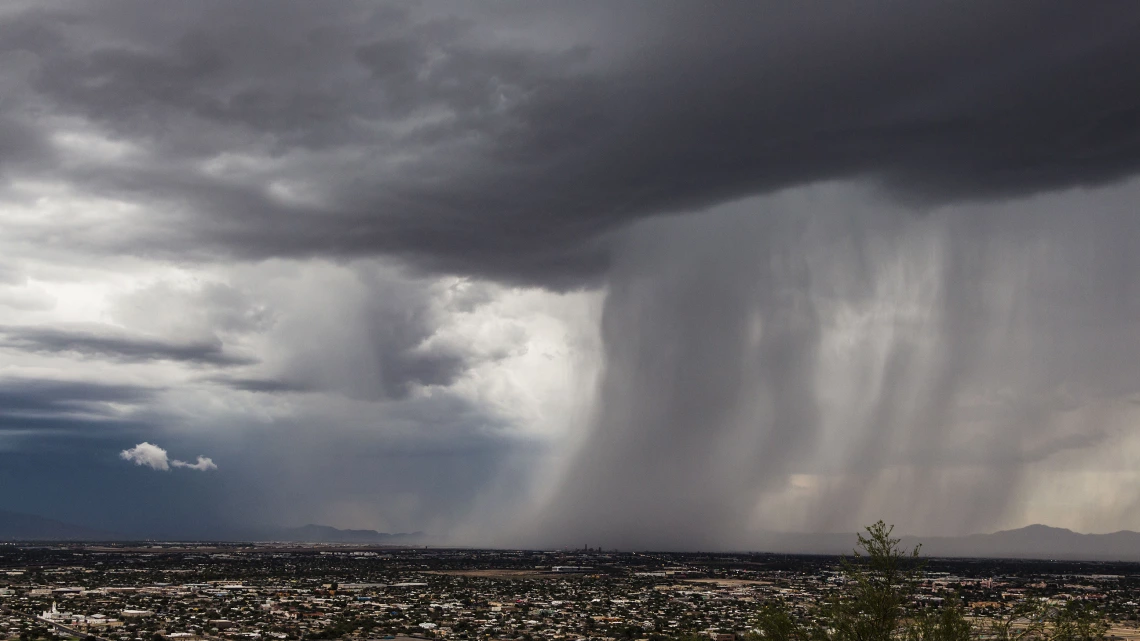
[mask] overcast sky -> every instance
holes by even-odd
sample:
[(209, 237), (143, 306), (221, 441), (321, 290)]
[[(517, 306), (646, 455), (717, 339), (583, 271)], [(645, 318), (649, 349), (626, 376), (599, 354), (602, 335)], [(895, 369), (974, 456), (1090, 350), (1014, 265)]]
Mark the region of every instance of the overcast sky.
[(740, 3), (736, 2), (236, 3), (5, 2), (0, 19), (0, 507), (134, 534), (192, 536), (307, 523), (425, 533), (470, 545), (744, 548), (763, 531), (849, 531), (881, 517), (914, 534), (968, 534), (1041, 522), (1095, 533), (1140, 526), (1140, 164), (1140, 5), (1128, 3), (985, 2)]

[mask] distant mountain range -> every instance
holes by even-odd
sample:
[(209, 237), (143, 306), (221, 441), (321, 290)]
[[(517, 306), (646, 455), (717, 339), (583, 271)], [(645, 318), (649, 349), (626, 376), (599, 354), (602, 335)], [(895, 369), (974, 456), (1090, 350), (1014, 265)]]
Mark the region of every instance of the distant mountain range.
[[(907, 547), (922, 543), (922, 555), (930, 557), (954, 557), (1140, 561), (1140, 532), (1124, 531), (1107, 534), (1081, 534), (1065, 529), (1037, 524), (1018, 529), (957, 537), (903, 537), (902, 544)], [(363, 545), (394, 545), (423, 544), (429, 539), (421, 532), (391, 534), (370, 530), (340, 529), (328, 526), (311, 524), (293, 528), (270, 528), (253, 531), (218, 533), (215, 540), (358, 544)], [(0, 541), (119, 541), (155, 538), (96, 529), (33, 515), (0, 510)], [(754, 550), (800, 554), (850, 554), (857, 544), (855, 534), (811, 534), (767, 533), (754, 543)]]
[(1140, 561), (1140, 532), (1122, 531), (1106, 534), (1080, 534), (1067, 529), (1036, 524), (1013, 530), (1000, 531), (992, 534), (961, 537), (940, 537), (927, 539), (923, 544), (922, 551), (927, 556), (969, 556), (1003, 558), (1118, 560)]
[[(1018, 529), (956, 537), (924, 537), (902, 536), (902, 545), (909, 548), (921, 543), (921, 555), (929, 557), (955, 557), (1140, 561), (1140, 532), (1123, 531), (1107, 534), (1080, 534), (1067, 529), (1036, 524)], [(815, 554), (850, 554), (857, 545), (856, 534), (810, 534), (768, 533), (758, 541), (758, 549), (775, 552)]]
[(0, 510), (0, 541), (30, 540), (41, 541), (85, 540), (98, 541), (122, 540), (127, 537), (119, 533), (95, 529), (37, 516)]
[[(258, 530), (219, 532), (214, 536), (215, 540), (242, 541), (269, 541), (311, 543), (382, 544), (411, 544), (424, 538), (423, 532), (390, 534), (371, 530), (344, 530), (328, 526), (310, 524), (302, 527), (292, 528), (267, 528)], [(156, 537), (143, 534), (129, 534), (96, 529), (33, 515), (0, 510), (0, 541), (118, 541), (163, 538), (177, 539), (181, 537)]]
[(405, 533), (386, 533), (373, 530), (347, 529), (340, 529), (329, 526), (309, 524), (301, 527), (293, 528), (278, 528), (259, 538), (265, 540), (318, 543), (379, 544), (400, 544), (413, 543), (423, 539), (425, 535), (421, 532)]

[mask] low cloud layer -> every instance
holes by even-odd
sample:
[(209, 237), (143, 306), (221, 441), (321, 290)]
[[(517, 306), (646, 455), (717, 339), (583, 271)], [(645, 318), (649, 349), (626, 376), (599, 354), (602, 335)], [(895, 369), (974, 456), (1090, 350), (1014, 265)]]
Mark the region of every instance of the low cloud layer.
[(98, 357), (125, 362), (139, 362), (151, 360), (165, 360), (217, 366), (249, 365), (256, 362), (249, 358), (226, 353), (220, 341), (188, 342), (182, 343), (143, 336), (133, 336), (111, 327), (85, 327), (81, 328), (47, 327), (0, 327), (0, 344), (9, 348), (44, 353), (63, 353), (86, 357)]
[(182, 468), (203, 471), (217, 470), (217, 466), (210, 458), (199, 455), (195, 463), (190, 463), (175, 459), (169, 459), (167, 451), (159, 446), (146, 442), (142, 442), (133, 447), (120, 452), (120, 458), (138, 465), (161, 471), (168, 471), (172, 468)]

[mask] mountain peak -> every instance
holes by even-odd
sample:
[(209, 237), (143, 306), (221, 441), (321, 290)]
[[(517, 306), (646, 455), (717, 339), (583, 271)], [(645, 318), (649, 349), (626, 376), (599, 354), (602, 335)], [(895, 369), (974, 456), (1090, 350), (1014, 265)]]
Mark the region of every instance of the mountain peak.
[(283, 540), (328, 543), (400, 543), (422, 538), (423, 532), (405, 533), (389, 533), (366, 529), (339, 529), (331, 526), (314, 524), (308, 524), (297, 528), (285, 528), (277, 530), (272, 538)]
[(1077, 534), (1066, 528), (1055, 527), (1042, 524), (1032, 524), (1024, 527), (1010, 530), (1002, 530), (994, 534), (1000, 534), (1016, 532), (1031, 533), (1058, 533)]

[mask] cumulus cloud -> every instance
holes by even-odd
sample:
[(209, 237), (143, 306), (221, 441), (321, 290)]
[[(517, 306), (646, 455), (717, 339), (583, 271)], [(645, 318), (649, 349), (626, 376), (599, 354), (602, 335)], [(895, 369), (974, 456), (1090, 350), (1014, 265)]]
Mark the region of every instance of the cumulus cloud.
[(120, 457), (125, 460), (135, 463), (136, 465), (149, 467), (152, 469), (165, 471), (170, 469), (167, 451), (159, 446), (147, 442), (143, 442), (131, 448), (124, 450), (120, 453)]
[(217, 466), (210, 458), (199, 455), (196, 462), (193, 464), (178, 460), (172, 460), (169, 464), (173, 467), (191, 469), (201, 471), (216, 470)]
[(149, 467), (155, 470), (168, 471), (172, 468), (182, 468), (203, 471), (216, 470), (217, 466), (210, 458), (199, 455), (195, 464), (175, 459), (169, 459), (167, 450), (163, 448), (148, 442), (142, 442), (132, 448), (124, 450), (120, 453), (120, 457), (137, 465)]

